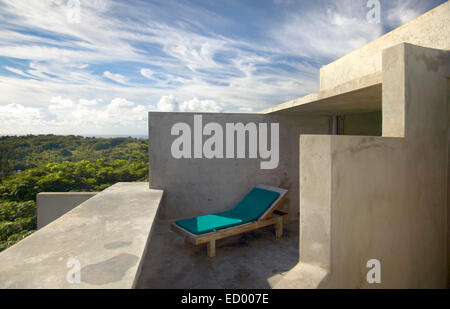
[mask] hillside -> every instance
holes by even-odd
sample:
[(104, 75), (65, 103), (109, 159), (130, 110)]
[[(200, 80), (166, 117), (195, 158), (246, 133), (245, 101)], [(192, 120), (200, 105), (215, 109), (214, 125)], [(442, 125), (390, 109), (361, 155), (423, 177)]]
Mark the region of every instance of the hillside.
[(48, 163), (60, 163), (65, 161), (74, 162), (85, 160), (92, 161), (99, 159), (103, 159), (110, 161), (118, 159), (143, 162), (147, 160), (147, 152), (148, 142), (146, 139), (126, 138), (100, 138), (76, 136), (38, 135), (29, 135), (25, 136), (0, 136), (0, 174), (9, 175), (16, 171), (22, 171), (31, 168), (42, 166)]
[(40, 192), (100, 191), (117, 182), (148, 181), (148, 151), (147, 140), (131, 138), (100, 138), (73, 136), (40, 135), (36, 136), (29, 135), (27, 136), (6, 136), (0, 137), (0, 251), (10, 246), (33, 232), (36, 228), (36, 194)]

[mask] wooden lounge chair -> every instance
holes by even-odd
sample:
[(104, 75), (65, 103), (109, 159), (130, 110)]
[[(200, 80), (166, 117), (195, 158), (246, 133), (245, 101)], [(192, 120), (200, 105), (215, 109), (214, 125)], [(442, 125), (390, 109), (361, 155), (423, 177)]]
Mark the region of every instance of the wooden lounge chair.
[(227, 211), (214, 214), (195, 217), (176, 221), (171, 225), (171, 229), (185, 238), (185, 243), (196, 245), (207, 243), (207, 253), (208, 257), (215, 257), (215, 241), (222, 238), (247, 232), (267, 226), (275, 225), (275, 230), (276, 238), (281, 238), (283, 231), (283, 219), (288, 214), (276, 209), (285, 199), (288, 191), (280, 188), (263, 185), (257, 185), (232, 209)]

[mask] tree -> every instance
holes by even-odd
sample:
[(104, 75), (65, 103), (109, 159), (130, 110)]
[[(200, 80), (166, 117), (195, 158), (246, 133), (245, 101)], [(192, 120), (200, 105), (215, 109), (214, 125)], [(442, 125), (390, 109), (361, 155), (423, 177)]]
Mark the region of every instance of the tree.
[(10, 144), (4, 143), (0, 141), (0, 179), (4, 179), (14, 171), (13, 166), (13, 148)]

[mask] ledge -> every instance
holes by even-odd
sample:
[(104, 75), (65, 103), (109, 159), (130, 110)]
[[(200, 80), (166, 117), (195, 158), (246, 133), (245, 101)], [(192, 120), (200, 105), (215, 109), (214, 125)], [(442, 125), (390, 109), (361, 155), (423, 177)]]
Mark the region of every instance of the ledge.
[(320, 288), (321, 283), (325, 280), (328, 274), (327, 270), (315, 265), (299, 262), (293, 269), (288, 272), (283, 277), (274, 287), (274, 289), (315, 289)]
[(349, 81), (329, 89), (322, 90), (318, 92), (280, 104), (261, 111), (260, 114), (304, 114), (333, 115), (343, 113), (349, 114), (354, 113), (372, 112), (381, 110), (381, 91), (382, 80), (381, 72), (378, 72)]
[(53, 221), (57, 219), (66, 213), (84, 202), (95, 195), (99, 192), (42, 192), (37, 194), (36, 201), (37, 199), (37, 228), (40, 229), (48, 224)]
[[(139, 274), (142, 259), (164, 190), (149, 189), (149, 183), (117, 183), (96, 195), (59, 218), (13, 246), (0, 253), (0, 288), (133, 288)], [(80, 279), (78, 284), (76, 273), (78, 264), (80, 271)]]

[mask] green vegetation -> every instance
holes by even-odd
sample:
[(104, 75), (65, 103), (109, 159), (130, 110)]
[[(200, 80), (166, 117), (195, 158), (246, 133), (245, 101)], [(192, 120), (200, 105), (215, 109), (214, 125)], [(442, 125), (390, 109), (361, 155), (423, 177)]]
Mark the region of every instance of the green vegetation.
[(86, 138), (79, 136), (29, 135), (27, 136), (8, 136), (0, 137), (0, 251), (12, 245), (32, 233), (36, 228), (36, 194), (40, 192), (99, 191), (119, 181), (148, 181), (148, 161), (147, 140), (131, 138)]

